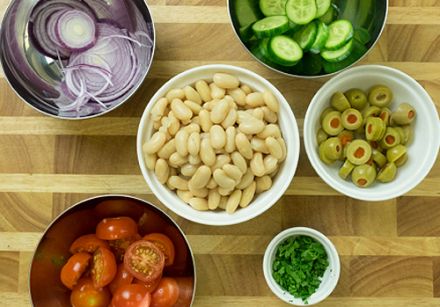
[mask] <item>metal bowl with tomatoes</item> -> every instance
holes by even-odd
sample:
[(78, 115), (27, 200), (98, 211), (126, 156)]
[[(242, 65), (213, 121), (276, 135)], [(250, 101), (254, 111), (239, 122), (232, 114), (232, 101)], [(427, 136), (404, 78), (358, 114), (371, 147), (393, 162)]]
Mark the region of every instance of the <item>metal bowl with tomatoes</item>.
[(32, 260), (30, 274), (30, 293), (33, 306), (114, 307), (184, 307), (192, 305), (195, 292), (195, 268), (193, 254), (184, 234), (177, 224), (165, 213), (153, 205), (143, 200), (129, 196), (117, 195), (107, 195), (92, 198), (79, 202), (62, 213), (49, 225), (39, 243)]

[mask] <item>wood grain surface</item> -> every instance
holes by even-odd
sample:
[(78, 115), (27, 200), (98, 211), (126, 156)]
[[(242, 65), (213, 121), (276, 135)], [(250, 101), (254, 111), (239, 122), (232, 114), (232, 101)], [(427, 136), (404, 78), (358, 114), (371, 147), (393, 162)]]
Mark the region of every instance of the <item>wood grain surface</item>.
[[(285, 96), (292, 107), (301, 127), (309, 101), (325, 80), (303, 80), (284, 77), (265, 68), (250, 57), (237, 41), (229, 24), (225, 0), (149, 0), (156, 25), (157, 49), (152, 70), (140, 91), (126, 104), (104, 117), (83, 121), (61, 121), (44, 116), (25, 105), (14, 93), (0, 72), (0, 306), (31, 306), (28, 290), (28, 272), (32, 253), (47, 224), (61, 212), (76, 202), (90, 196), (108, 193), (127, 193), (149, 200), (164, 208), (151, 193), (140, 174), (135, 153), (135, 138), (138, 121), (150, 97), (170, 77), (188, 68), (207, 63), (227, 63), (248, 68), (269, 79)], [(196, 307), (221, 306), (286, 306), (267, 288), (262, 271), (262, 256), (269, 241), (281, 230), (294, 226), (309, 226), (321, 231), (332, 239), (340, 253), (342, 268), (340, 282), (331, 297), (320, 305), (328, 307), (353, 307), (440, 306), (440, 160), (422, 183), (404, 196), (387, 202), (369, 203), (346, 198), (328, 187), (315, 173), (302, 148), (296, 177), (284, 197), (265, 214), (244, 224), (225, 227), (212, 227), (195, 224), (171, 214), (187, 234), (195, 253), (198, 281)], [(440, 111), (440, 0), (390, 0), (388, 24), (378, 44), (363, 62), (388, 65), (402, 70), (417, 79), (430, 94)], [(0, 18), (10, 1), (0, 0)]]

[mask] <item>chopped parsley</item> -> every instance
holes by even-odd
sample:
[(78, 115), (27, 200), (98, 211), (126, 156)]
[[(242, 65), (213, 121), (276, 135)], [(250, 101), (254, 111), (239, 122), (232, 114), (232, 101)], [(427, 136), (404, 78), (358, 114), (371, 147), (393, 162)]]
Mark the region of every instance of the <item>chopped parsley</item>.
[(277, 248), (273, 265), (273, 276), (275, 280), (283, 289), (287, 291), (295, 297), (300, 298), (306, 303), (308, 298), (315, 292), (321, 283), (321, 279), (329, 264), (327, 254), (324, 248), (319, 242), (308, 236), (291, 237), (282, 242)]

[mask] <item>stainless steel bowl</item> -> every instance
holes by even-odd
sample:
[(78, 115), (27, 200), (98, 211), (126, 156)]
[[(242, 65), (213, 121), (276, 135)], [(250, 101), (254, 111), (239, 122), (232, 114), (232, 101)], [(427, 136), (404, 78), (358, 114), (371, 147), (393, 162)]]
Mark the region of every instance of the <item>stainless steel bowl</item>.
[(0, 37), (0, 60), (7, 80), (18, 96), (29, 105), (38, 111), (57, 118), (68, 119), (82, 119), (95, 117), (106, 113), (120, 106), (132, 96), (141, 85), (147, 75), (153, 59), (155, 47), (155, 29), (150, 11), (146, 3), (142, 0), (116, 0), (112, 1), (96, 0), (91, 1), (102, 1), (101, 5), (106, 5), (111, 7), (117, 4), (126, 8), (125, 14), (130, 17), (130, 27), (135, 31), (143, 31), (149, 34), (153, 42), (152, 53), (150, 60), (140, 59), (141, 75), (131, 90), (113, 102), (109, 109), (101, 111), (93, 111), (89, 114), (85, 115), (67, 114), (59, 113), (59, 108), (51, 101), (60, 95), (55, 88), (61, 79), (61, 74), (55, 60), (40, 53), (31, 42), (28, 30), (29, 16), (34, 6), (40, 0), (12, 0), (7, 9), (2, 22)]
[(366, 45), (367, 51), (358, 59), (351, 64), (337, 71), (330, 73), (323, 73), (315, 75), (298, 74), (292, 71), (292, 69), (279, 66), (274, 67), (269, 64), (262, 61), (251, 52), (249, 45), (244, 43), (239, 34), (239, 30), (240, 28), (237, 21), (234, 7), (237, 2), (245, 2), (249, 0), (227, 0), (228, 11), (232, 27), (236, 36), (243, 46), (250, 54), (256, 60), (263, 65), (272, 70), (278, 72), (287, 76), (312, 79), (316, 78), (329, 77), (351, 67), (360, 61), (373, 49), (380, 37), (385, 27), (388, 11), (388, 0), (332, 0), (338, 7), (343, 7), (347, 9), (347, 19), (351, 21), (355, 26), (360, 23), (369, 25), (369, 32), (371, 36), (370, 42)]
[(95, 232), (96, 225), (105, 217), (129, 216), (136, 220), (142, 217), (144, 222), (139, 227), (139, 233), (143, 235), (153, 232), (162, 232), (171, 238), (176, 248), (176, 258), (174, 265), (165, 269), (166, 276), (183, 277), (190, 277), (194, 279), (191, 304), (194, 299), (196, 284), (196, 277), (194, 257), (185, 235), (178, 225), (164, 212), (148, 202), (134, 197), (121, 195), (106, 195), (95, 197), (81, 201), (63, 212), (47, 227), (36, 249), (31, 263), (30, 276), (30, 295), (33, 306), (38, 307), (66, 307), (70, 306), (70, 291), (60, 282), (60, 275), (61, 267), (70, 256), (69, 249), (72, 242), (79, 236)]

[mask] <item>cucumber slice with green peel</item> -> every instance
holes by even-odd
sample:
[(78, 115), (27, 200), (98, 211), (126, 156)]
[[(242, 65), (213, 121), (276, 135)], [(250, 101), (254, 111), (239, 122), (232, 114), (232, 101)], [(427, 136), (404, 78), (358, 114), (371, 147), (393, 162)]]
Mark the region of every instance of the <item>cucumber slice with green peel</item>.
[(322, 49), (323, 50), (326, 43), (329, 37), (329, 31), (328, 26), (324, 23), (320, 21), (315, 21), (317, 29), (317, 35), (315, 40), (310, 49), (310, 53), (311, 52), (315, 54), (320, 53)]
[(338, 10), (336, 5), (334, 4), (332, 4), (325, 14), (318, 19), (328, 25), (329, 24), (335, 20), (338, 14)]
[(324, 59), (328, 62), (339, 62), (344, 60), (349, 57), (352, 51), (353, 45), (353, 40), (350, 40), (348, 43), (341, 48), (337, 50), (326, 50), (321, 53), (322, 58)]
[(280, 35), (274, 37), (270, 39), (268, 46), (268, 50), (271, 60), (276, 63), (285, 66), (293, 66), (298, 63), (298, 61), (303, 57), (303, 52), (301, 48), (296, 41), (289, 37), (284, 35)]
[(325, 44), (325, 49), (330, 50), (336, 50), (340, 48), (346, 44), (353, 36), (353, 27), (351, 22), (347, 20), (338, 20), (333, 22), (328, 26), (329, 34), (328, 40)]
[(250, 24), (250, 25), (242, 27), (239, 30), (239, 35), (243, 42), (247, 42), (254, 37), (254, 33), (252, 29), (252, 25), (254, 24)]
[(285, 7), (287, 0), (260, 0), (259, 2), (259, 6), (262, 13), (266, 16), (271, 16), (284, 15), (286, 14), (285, 9)]
[(289, 19), (285, 16), (270, 16), (272, 17), (267, 17), (256, 22), (252, 25), (252, 29), (254, 32), (256, 37), (259, 38), (269, 37), (281, 34), (285, 32), (289, 29)]
[(244, 27), (249, 25), (255, 22), (261, 18), (262, 18), (262, 16), (259, 10), (258, 5), (255, 0), (235, 0), (234, 5), (235, 13), (235, 17), (240, 27)]
[(268, 52), (268, 43), (270, 39), (271, 38), (264, 38), (252, 47), (250, 49), (251, 53), (258, 59), (267, 65), (271, 67), (280, 70), (282, 70), (286, 68), (272, 61)]
[(318, 31), (317, 26), (315, 22), (312, 22), (305, 26), (304, 26), (298, 31), (293, 35), (294, 40), (298, 43), (303, 50), (304, 51), (308, 51), (312, 46), (315, 41)]
[(316, 14), (315, 18), (319, 18), (324, 15), (328, 11), (331, 6), (331, 0), (316, 0), (317, 13)]
[(315, 0), (288, 0), (286, 4), (286, 13), (288, 18), (292, 21), (297, 24), (304, 25), (309, 23), (315, 18), (317, 10), (316, 4)]
[(324, 72), (327, 73), (333, 73), (341, 70), (353, 64), (367, 52), (367, 48), (362, 44), (358, 42), (355, 40), (353, 40), (353, 48), (351, 53), (345, 60), (338, 62), (335, 63), (322, 60), (322, 64)]
[(364, 28), (358, 28), (354, 30), (354, 33), (353, 38), (355, 39), (362, 44), (364, 44), (364, 45), (370, 42), (371, 40), (371, 36), (369, 32)]

